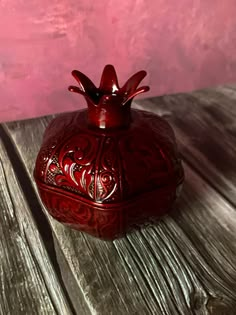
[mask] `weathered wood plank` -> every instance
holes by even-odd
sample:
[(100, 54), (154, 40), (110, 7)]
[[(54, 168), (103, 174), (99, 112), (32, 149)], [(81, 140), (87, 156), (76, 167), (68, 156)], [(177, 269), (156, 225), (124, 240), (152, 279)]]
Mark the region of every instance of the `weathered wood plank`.
[(233, 84), (227, 84), (223, 86), (229, 88), (230, 88), (234, 90), (236, 90), (236, 84), (234, 83), (235, 84), (231, 83)]
[(235, 105), (236, 97), (232, 90), (222, 87), (221, 88), (198, 91), (190, 94), (183, 94), (171, 95), (140, 101), (137, 104), (137, 108), (148, 110), (163, 116), (169, 121), (175, 130), (181, 152), (187, 161), (216, 189), (227, 199), (236, 206), (236, 168), (235, 164), (236, 150), (236, 109)]
[(26, 201), (18, 184), (8, 157), (0, 139), (0, 209), (1, 213), (0, 228), (0, 255), (1, 259), (0, 264), (0, 314), (6, 315), (7, 314), (22, 314), (26, 315), (39, 314), (71, 314), (65, 298), (58, 284), (57, 278), (52, 268), (46, 252), (30, 212)]
[[(236, 295), (235, 291), (236, 275), (236, 235), (235, 231), (236, 221), (236, 213), (234, 208), (185, 164), (187, 177), (182, 196), (179, 201), (177, 209), (172, 215), (165, 218), (155, 225), (151, 225), (133, 233), (122, 239), (111, 242), (104, 242), (65, 227), (48, 217), (54, 233), (60, 255), (65, 255), (61, 261), (61, 268), (65, 273), (70, 272), (74, 278), (66, 282), (68, 290), (72, 294), (77, 290), (82, 293), (91, 313), (98, 314), (198, 314), (232, 314), (236, 306)], [(24, 162), (31, 180), (36, 155), (39, 149), (43, 131), (51, 118), (43, 118), (34, 120), (6, 124), (5, 128), (19, 151), (19, 156)]]

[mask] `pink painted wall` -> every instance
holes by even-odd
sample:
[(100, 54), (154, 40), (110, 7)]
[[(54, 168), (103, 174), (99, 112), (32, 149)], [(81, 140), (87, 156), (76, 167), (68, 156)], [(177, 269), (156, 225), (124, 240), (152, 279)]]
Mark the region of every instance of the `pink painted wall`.
[(57, 112), (74, 110), (86, 106), (81, 96), (67, 93), (67, 85), (76, 83), (69, 73), (75, 68), (85, 71), (97, 84), (104, 65), (112, 62), (116, 67), (121, 83), (135, 71), (145, 69), (149, 74), (145, 82), (151, 86), (151, 92), (147, 96), (184, 91), (236, 81), (236, 0), (230, 0), (119, 0), (30, 0), (2, 0), (0, 6), (0, 121), (14, 120)]

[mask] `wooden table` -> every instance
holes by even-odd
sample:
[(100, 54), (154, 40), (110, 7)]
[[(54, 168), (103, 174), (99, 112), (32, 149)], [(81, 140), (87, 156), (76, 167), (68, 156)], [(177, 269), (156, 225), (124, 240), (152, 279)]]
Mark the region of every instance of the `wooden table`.
[(165, 117), (174, 128), (183, 157), (186, 179), (182, 194), (172, 214), (164, 218), (157, 224), (148, 226), (114, 242), (101, 241), (63, 226), (47, 215), (40, 202), (32, 175), (36, 155), (39, 149), (44, 130), (52, 117), (7, 123), (0, 126), (0, 209), (1, 213), (0, 230), (0, 313), (17, 315), (48, 314), (97, 314), (101, 315), (162, 314), (178, 315), (205, 314), (236, 314), (236, 143), (236, 86), (227, 86), (199, 91), (189, 94), (181, 94), (144, 100), (136, 103), (136, 107), (155, 112)]

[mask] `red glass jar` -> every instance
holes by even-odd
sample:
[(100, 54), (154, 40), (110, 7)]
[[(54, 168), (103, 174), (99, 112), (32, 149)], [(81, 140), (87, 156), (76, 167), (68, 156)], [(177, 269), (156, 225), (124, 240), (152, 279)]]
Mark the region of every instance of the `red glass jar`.
[(76, 70), (72, 72), (80, 87), (70, 86), (69, 90), (84, 95), (87, 101), (88, 108), (77, 112), (63, 114), (54, 119), (49, 125), (45, 132), (43, 143), (37, 158), (34, 175), (41, 198), (48, 212), (57, 220), (71, 227), (100, 238), (110, 240), (122, 236), (136, 226), (154, 220), (168, 212), (171, 208), (176, 198), (183, 181), (184, 175), (177, 148), (174, 134), (169, 124), (162, 118), (152, 113), (144, 111), (131, 109), (131, 104), (133, 97), (148, 90), (147, 86), (137, 88), (141, 81), (146, 75), (146, 71), (141, 71), (132, 76), (122, 88), (119, 87), (115, 70), (113, 66), (107, 65), (104, 69), (99, 89), (82, 73)]

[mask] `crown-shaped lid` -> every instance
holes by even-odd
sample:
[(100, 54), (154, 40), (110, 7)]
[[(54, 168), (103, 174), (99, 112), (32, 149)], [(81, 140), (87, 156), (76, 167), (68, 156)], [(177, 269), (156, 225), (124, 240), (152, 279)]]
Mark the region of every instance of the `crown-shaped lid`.
[(92, 126), (102, 128), (102, 129), (127, 127), (130, 123), (131, 118), (130, 111), (130, 106), (133, 98), (138, 95), (149, 90), (149, 86), (143, 86), (138, 88), (138, 86), (142, 80), (146, 75), (146, 71), (140, 71), (130, 77), (124, 85), (120, 89), (118, 82), (117, 75), (115, 69), (112, 65), (106, 65), (103, 71), (99, 88), (97, 88), (89, 78), (78, 70), (73, 70), (72, 74), (79, 84), (79, 86), (69, 86), (69, 91), (78, 93), (84, 96), (88, 105), (88, 123)]

